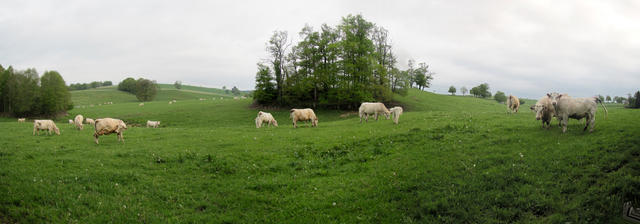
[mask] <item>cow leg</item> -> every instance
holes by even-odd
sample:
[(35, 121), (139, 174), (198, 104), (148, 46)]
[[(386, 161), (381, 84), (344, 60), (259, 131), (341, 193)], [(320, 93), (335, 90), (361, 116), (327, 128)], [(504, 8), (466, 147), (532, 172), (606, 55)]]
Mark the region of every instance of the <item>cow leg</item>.
[(567, 128), (568, 122), (568, 115), (564, 115), (562, 118), (561, 124), (562, 128), (562, 132), (565, 133)]
[(98, 134), (96, 133), (94, 133), (94, 140), (96, 144), (100, 144), (98, 142)]
[(595, 127), (595, 114), (593, 114), (589, 117), (591, 118), (590, 121), (590, 131), (589, 131), (590, 133), (593, 132), (593, 131)]
[(297, 128), (296, 122), (297, 121), (293, 120), (293, 124), (294, 128)]

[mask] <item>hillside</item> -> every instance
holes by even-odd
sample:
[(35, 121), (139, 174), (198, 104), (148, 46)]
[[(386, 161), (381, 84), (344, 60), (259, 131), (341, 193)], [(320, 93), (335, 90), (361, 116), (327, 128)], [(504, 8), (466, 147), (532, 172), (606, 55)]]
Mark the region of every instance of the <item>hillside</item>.
[[(106, 87), (102, 87), (84, 90), (71, 91), (72, 100), (76, 106), (85, 106), (101, 104), (105, 102), (126, 103), (139, 102), (133, 94), (117, 90), (117, 86), (110, 86)], [(189, 100), (193, 99), (206, 98), (210, 99), (214, 97), (218, 98), (220, 97), (227, 98), (234, 96), (231, 94), (226, 94), (224, 90), (212, 88), (199, 87), (184, 85), (182, 89), (175, 89), (174, 85), (166, 84), (158, 84), (159, 89), (156, 97), (153, 101), (163, 101), (167, 102), (170, 100)]]
[[(288, 110), (270, 111), (279, 122), (279, 127), (255, 128), (254, 119), (258, 110), (250, 109), (251, 99), (222, 99), (200, 101), (193, 97), (168, 105), (164, 99), (140, 105), (112, 92), (95, 90), (92, 99), (119, 98), (123, 103), (73, 109), (69, 116), (57, 121), (62, 133), (58, 136), (32, 136), (32, 124), (9, 121), (1, 122), (0, 145), (0, 222), (77, 222), (84, 223), (107, 222), (186, 222), (273, 223), (361, 222), (378, 223), (414, 222), (425, 223), (566, 223), (619, 223), (623, 201), (640, 204), (640, 143), (637, 138), (640, 134), (640, 111), (609, 107), (609, 116), (605, 120), (600, 108), (597, 115), (596, 132), (582, 132), (583, 121), (571, 120), (568, 133), (561, 134), (555, 119), (550, 130), (542, 129), (527, 107), (516, 114), (507, 114), (506, 106), (490, 100), (459, 96), (447, 96), (412, 90), (407, 97), (396, 96), (396, 101), (407, 107), (397, 126), (383, 118), (360, 124), (358, 117), (347, 111), (316, 111), (320, 126), (292, 128)], [(100, 137), (100, 145), (94, 144), (90, 125), (79, 131), (64, 122), (77, 114), (92, 118), (115, 117), (127, 122), (128, 128), (124, 133), (125, 143), (118, 143), (114, 135)], [(162, 121), (158, 129), (142, 128), (147, 119)], [(175, 97), (175, 91), (162, 90), (169, 97)]]

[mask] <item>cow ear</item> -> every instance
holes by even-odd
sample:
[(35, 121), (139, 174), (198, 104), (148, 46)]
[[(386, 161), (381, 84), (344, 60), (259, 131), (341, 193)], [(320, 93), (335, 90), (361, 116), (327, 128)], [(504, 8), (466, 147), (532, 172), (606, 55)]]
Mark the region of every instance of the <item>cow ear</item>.
[(559, 94), (557, 97), (558, 99), (562, 97), (562, 94)]
[(551, 97), (551, 94), (549, 93), (546, 94), (548, 95), (546, 96)]

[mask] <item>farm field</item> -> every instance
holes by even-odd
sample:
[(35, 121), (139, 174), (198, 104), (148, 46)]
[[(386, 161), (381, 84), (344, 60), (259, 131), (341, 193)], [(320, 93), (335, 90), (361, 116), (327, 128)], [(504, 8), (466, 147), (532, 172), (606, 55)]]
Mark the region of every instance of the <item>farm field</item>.
[[(13, 119), (0, 117), (0, 222), (41, 223), (47, 222), (114, 223), (146, 222), (283, 223), (351, 223), (360, 222), (383, 223), (588, 223), (622, 223), (621, 212), (623, 202), (629, 201), (640, 206), (640, 111), (609, 104), (607, 120), (600, 106), (596, 118), (596, 127), (594, 133), (582, 132), (584, 121), (570, 120), (567, 133), (562, 134), (555, 119), (550, 130), (544, 130), (528, 108), (533, 102), (528, 100), (517, 114), (507, 114), (506, 106), (491, 100), (457, 96), (447, 96), (412, 90), (404, 97), (395, 95), (395, 100), (406, 109), (398, 125), (384, 118), (360, 124), (357, 115), (346, 111), (316, 111), (320, 126), (310, 129), (306, 123), (294, 130), (287, 110), (271, 111), (280, 126), (255, 129), (254, 119), (258, 110), (249, 108), (252, 100), (219, 99), (221, 93), (199, 89), (171, 90), (161, 89), (156, 100), (139, 107), (135, 96), (110, 88), (72, 92), (75, 106), (111, 101), (115, 104), (72, 109), (68, 116), (55, 121), (61, 130), (61, 136), (32, 136), (32, 122), (18, 123)], [(92, 118), (111, 117), (123, 119), (130, 127), (124, 133), (125, 144), (118, 142), (115, 135), (101, 136), (99, 146), (93, 142), (93, 128), (87, 125), (81, 132), (65, 122), (77, 113)], [(150, 129), (144, 127), (146, 120), (161, 120), (160, 128)], [(177, 99), (178, 103), (167, 105), (169, 99)]]

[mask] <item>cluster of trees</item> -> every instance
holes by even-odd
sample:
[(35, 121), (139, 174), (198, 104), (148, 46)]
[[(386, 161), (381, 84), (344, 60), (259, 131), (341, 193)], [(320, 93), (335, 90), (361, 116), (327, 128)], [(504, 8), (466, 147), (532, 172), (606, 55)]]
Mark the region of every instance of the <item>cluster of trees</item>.
[(180, 81), (175, 81), (174, 83), (174, 87), (177, 89), (181, 89), (182, 87), (182, 82)]
[(90, 83), (78, 83), (70, 84), (68, 88), (70, 89), (68, 90), (83, 90), (91, 88), (95, 88), (103, 86), (111, 86), (113, 85), (111, 81), (104, 81), (102, 82), (98, 81), (94, 81)]
[(640, 91), (638, 91), (633, 95), (629, 94), (627, 101), (628, 103), (626, 107), (631, 108), (640, 108)]
[(137, 81), (133, 78), (129, 77), (121, 81), (118, 85), (118, 90), (128, 92), (136, 95), (136, 98), (140, 101), (152, 101), (157, 94), (157, 85), (155, 81), (147, 80), (149, 79), (139, 78)]
[(489, 90), (489, 84), (485, 83), (484, 83), (472, 88), (469, 92), (471, 94), (475, 97), (487, 98), (491, 97), (492, 94), (491, 93)]
[(5, 69), (0, 64), (0, 112), (4, 114), (23, 117), (26, 116), (55, 116), (64, 113), (73, 108), (70, 94), (63, 78), (57, 71), (47, 71), (40, 77), (36, 70), (32, 68), (25, 70), (16, 70), (11, 66)]
[(267, 50), (270, 56), (269, 63), (258, 63), (257, 68), (254, 98), (259, 104), (322, 107), (354, 107), (365, 101), (390, 101), (393, 92), (406, 94), (408, 88), (414, 86), (421, 89), (428, 88), (433, 76), (425, 62), (416, 64), (413, 60), (409, 60), (408, 69), (403, 71), (396, 67), (397, 59), (393, 53), (388, 31), (366, 20), (360, 15), (349, 15), (342, 18), (341, 23), (335, 27), (324, 24), (317, 30), (307, 24), (299, 33), (300, 41), (292, 46), (286, 31), (275, 31), (267, 44)]

